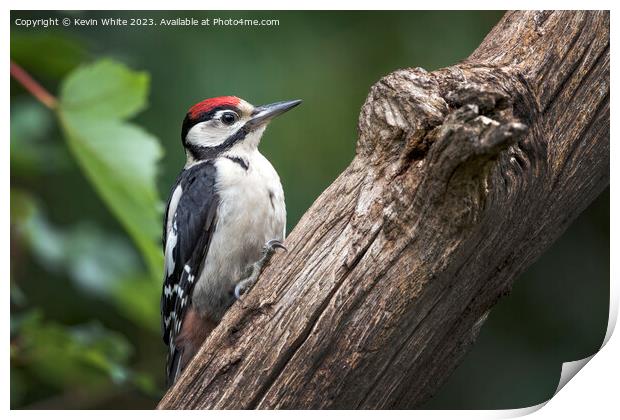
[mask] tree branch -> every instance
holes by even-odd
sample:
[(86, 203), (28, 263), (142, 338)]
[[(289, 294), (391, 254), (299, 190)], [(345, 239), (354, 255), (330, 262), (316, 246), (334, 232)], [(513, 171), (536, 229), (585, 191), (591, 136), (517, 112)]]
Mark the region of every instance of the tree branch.
[(10, 63), (10, 74), (16, 81), (45, 106), (50, 109), (55, 109), (57, 105), (57, 99), (35, 80), (20, 66), (11, 60)]
[(475, 339), (488, 310), (511, 289), (513, 280), (564, 232), (567, 226), (609, 183), (609, 12), (508, 12), (467, 61), (430, 73), (418, 68), (398, 70), (374, 84), (360, 113), (358, 147), (353, 162), (309, 209), (287, 240), (288, 253), (276, 256), (250, 293), (230, 310), (177, 383), (161, 401), (159, 408), (414, 408), (434, 393), (458, 364)]

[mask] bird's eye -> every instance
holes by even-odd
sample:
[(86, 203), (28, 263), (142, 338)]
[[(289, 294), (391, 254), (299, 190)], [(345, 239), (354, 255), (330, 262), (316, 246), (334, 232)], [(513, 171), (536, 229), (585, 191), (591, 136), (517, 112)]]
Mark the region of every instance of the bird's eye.
[(238, 117), (236, 113), (232, 112), (225, 112), (220, 118), (220, 119), (223, 123), (227, 125), (231, 125), (235, 123), (238, 119)]

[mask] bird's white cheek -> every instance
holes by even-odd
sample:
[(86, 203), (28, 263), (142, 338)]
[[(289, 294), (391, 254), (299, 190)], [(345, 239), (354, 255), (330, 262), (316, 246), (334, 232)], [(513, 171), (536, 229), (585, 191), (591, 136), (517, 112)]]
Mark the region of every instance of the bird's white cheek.
[(214, 147), (219, 145), (225, 141), (229, 136), (233, 134), (237, 127), (219, 127), (207, 121), (205, 122), (199, 123), (192, 127), (189, 131), (186, 138), (188, 143), (198, 146), (205, 147)]

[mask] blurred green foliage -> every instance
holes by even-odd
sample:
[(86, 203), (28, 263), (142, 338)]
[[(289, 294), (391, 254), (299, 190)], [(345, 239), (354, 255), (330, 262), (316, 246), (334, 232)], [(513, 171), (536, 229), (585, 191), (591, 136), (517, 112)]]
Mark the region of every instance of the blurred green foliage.
[[(260, 148), (278, 170), (283, 181), (287, 203), (289, 232), (321, 191), (346, 167), (354, 153), (358, 112), (372, 83), (396, 68), (419, 66), (431, 70), (457, 62), (470, 54), (502, 14), (498, 12), (73, 12), (72, 17), (174, 18), (179, 17), (242, 17), (280, 19), (279, 27), (75, 27), (28, 30), (11, 27), (11, 58), (59, 98), (59, 109), (54, 113), (33, 100), (15, 81), (11, 86), (11, 399), (12, 408), (153, 408), (162, 391), (165, 349), (159, 335), (159, 300), (162, 266), (160, 238), (161, 197), (165, 197), (185, 159), (180, 142), (180, 127), (186, 108), (203, 98), (222, 95), (237, 95), (257, 104), (296, 98), (305, 99), (301, 108), (272, 124)], [(514, 294), (494, 310), (474, 349), (429, 408), (512, 408), (539, 402), (555, 390), (560, 362), (589, 354), (600, 345), (607, 315), (608, 288), (609, 206), (606, 194), (588, 211), (554, 248), (517, 282)], [(11, 12), (13, 18), (65, 17), (61, 12)]]
[(72, 72), (64, 81), (61, 90), (59, 112), (61, 123), (70, 148), (79, 164), (106, 203), (131, 235), (144, 256), (153, 277), (157, 278), (160, 274), (163, 260), (158, 243), (160, 235), (161, 204), (155, 184), (156, 165), (163, 152), (157, 140), (140, 127), (124, 122), (124, 118), (130, 118), (145, 106), (148, 87), (148, 74), (131, 71), (121, 64), (108, 60), (102, 60)]
[[(134, 323), (157, 334), (159, 329), (157, 300), (163, 259), (159, 247), (159, 230), (161, 204), (155, 184), (156, 166), (162, 152), (158, 140), (139, 127), (123, 121), (144, 107), (148, 91), (148, 75), (135, 72), (112, 60), (102, 60), (73, 70), (63, 80), (59, 103), (55, 110), (73, 158), (92, 183), (98, 193), (133, 238), (149, 270), (144, 272), (134, 250), (123, 238), (108, 234), (92, 221), (81, 221), (68, 228), (59, 228), (48, 221), (38, 200), (26, 191), (16, 188), (11, 189), (11, 219), (15, 235), (45, 271), (68, 277), (80, 293), (92, 295), (105, 300)], [(11, 396), (14, 405), (29, 397), (24, 394), (39, 381), (52, 390), (87, 390), (94, 395), (123, 384), (130, 384), (149, 395), (157, 395), (152, 375), (135, 372), (127, 366), (132, 347), (127, 338), (93, 320), (72, 327), (45, 319), (40, 308), (32, 307), (13, 314), (11, 352), (15, 392)], [(20, 103), (14, 110), (11, 129), (12, 165), (26, 173), (49, 169), (47, 160), (57, 155), (55, 147), (46, 143), (44, 138), (52, 123), (48, 111)], [(27, 307), (29, 302), (12, 277), (12, 304)], [(33, 376), (33, 383), (29, 383), (24, 371)]]

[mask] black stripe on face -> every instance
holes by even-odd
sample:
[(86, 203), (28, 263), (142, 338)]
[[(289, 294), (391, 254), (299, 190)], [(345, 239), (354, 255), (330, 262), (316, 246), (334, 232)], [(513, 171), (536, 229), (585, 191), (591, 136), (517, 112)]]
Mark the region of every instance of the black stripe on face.
[(185, 146), (191, 153), (195, 160), (201, 160), (212, 159), (220, 155), (231, 148), (235, 144), (243, 140), (255, 127), (248, 123), (246, 123), (230, 136), (222, 143), (213, 147), (207, 147), (190, 144), (186, 144)]
[(188, 112), (184, 119), (182, 126), (182, 131), (181, 136), (183, 145), (187, 148), (186, 138), (189, 131), (192, 127), (199, 123), (206, 121), (211, 120), (217, 112), (224, 110), (228, 110), (236, 112), (240, 117), (242, 114), (239, 108), (232, 106), (220, 106), (212, 109), (207, 112), (202, 113), (196, 118), (192, 118)]

